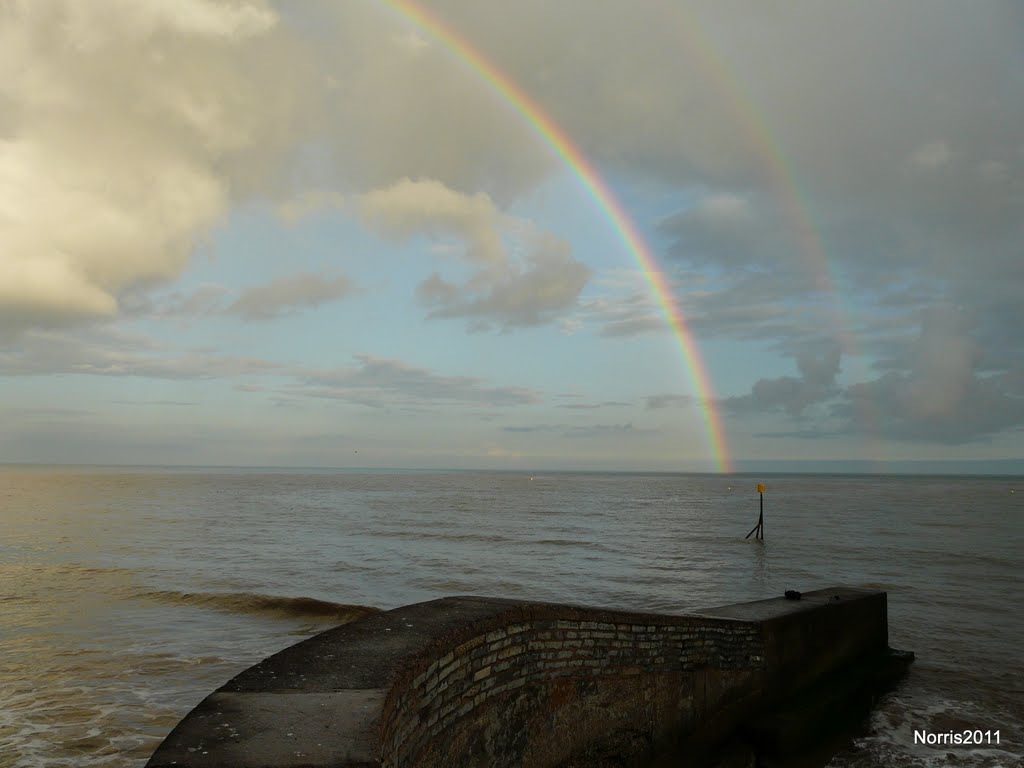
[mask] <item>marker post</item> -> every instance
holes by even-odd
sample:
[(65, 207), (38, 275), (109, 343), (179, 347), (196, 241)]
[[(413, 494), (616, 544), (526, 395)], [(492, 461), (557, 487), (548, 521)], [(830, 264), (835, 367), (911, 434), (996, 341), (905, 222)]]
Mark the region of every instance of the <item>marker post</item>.
[(755, 538), (763, 540), (764, 536), (763, 509), (763, 496), (766, 488), (764, 484), (758, 484), (757, 489), (759, 493), (760, 501), (760, 510), (758, 524), (749, 532), (745, 538), (747, 538), (756, 533)]

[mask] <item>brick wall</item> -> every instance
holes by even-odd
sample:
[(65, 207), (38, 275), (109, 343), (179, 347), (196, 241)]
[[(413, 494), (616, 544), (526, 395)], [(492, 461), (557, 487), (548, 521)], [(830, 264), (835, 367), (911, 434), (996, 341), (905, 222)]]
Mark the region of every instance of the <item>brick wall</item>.
[(473, 757), (470, 764), (519, 766), (567, 758), (586, 746), (622, 751), (622, 738), (635, 740), (632, 751), (647, 752), (659, 738), (669, 737), (708, 708), (704, 689), (694, 691), (692, 672), (699, 670), (761, 670), (764, 666), (764, 647), (759, 626), (748, 622), (685, 617), (639, 617), (595, 610), (576, 618), (561, 618), (555, 608), (516, 611), (471, 628), (453, 644), (422, 655), (407, 670), (386, 703), (382, 719), (383, 765), (445, 765), (453, 747)]

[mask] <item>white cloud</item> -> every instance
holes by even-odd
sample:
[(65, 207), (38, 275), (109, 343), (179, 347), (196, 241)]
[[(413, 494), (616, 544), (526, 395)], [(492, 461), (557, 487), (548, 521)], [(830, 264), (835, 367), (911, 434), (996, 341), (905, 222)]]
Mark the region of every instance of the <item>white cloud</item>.
[(0, 316), (16, 323), (19, 319), (59, 322), (85, 317), (110, 317), (116, 313), (118, 293), (137, 282), (172, 277), (183, 269), (190, 256), (195, 233), (208, 227), (225, 211), (226, 197), (220, 183), (190, 163), (153, 155), (139, 159), (130, 170), (111, 172), (100, 158), (81, 158), (76, 151), (64, 152), (26, 140), (0, 143), (0, 212), (6, 224), (0, 231), (0, 249), (5, 254), (0, 266)]
[(405, 178), (388, 187), (370, 192), (360, 199), (360, 212), (367, 223), (383, 235), (402, 240), (418, 235), (455, 236), (466, 244), (465, 257), (471, 262), (482, 265), (498, 264), (508, 260), (500, 235), (503, 217), (487, 194), (466, 195), (450, 189), (440, 182), (432, 179), (413, 180)]
[[(278, 19), (265, 3), (255, 0), (224, 4), (206, 0), (160, 1), (97, 0), (88, 3), (42, 0), (4, 4), (0, 15), (0, 319), (8, 327), (61, 324), (116, 315), (121, 295), (131, 287), (173, 279), (184, 271), (197, 241), (227, 212), (234, 198), (281, 159), (290, 129), (281, 113), (294, 96), (284, 88), (292, 71), (280, 48), (270, 42)], [(273, 82), (260, 81), (266, 72), (274, 72)]]

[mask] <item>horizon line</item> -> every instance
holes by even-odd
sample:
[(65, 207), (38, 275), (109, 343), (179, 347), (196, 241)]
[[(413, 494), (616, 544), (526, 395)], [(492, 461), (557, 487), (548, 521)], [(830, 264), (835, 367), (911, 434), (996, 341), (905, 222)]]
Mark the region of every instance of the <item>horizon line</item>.
[[(833, 459), (761, 459), (735, 460), (737, 467), (726, 474), (717, 469), (690, 469), (551, 467), (437, 466), (341, 466), (317, 465), (125, 463), (56, 462), (38, 461), (0, 461), (0, 467), (124, 469), (243, 470), (271, 470), (356, 472), (361, 471), (384, 472), (495, 472), (538, 475), (582, 473), (589, 474), (644, 474), (724, 476), (760, 474), (771, 475), (818, 474), (849, 475), (923, 475), (977, 477), (1009, 477), (1024, 476), (1024, 457), (1008, 457), (997, 459), (892, 459), (882, 460), (860, 459), (837, 460)], [(1019, 471), (1009, 473), (968, 471), (986, 465), (994, 465), (994, 470), (1008, 464), (1019, 464)], [(757, 463), (774, 466), (756, 467)], [(915, 473), (913, 465), (921, 465)], [(928, 466), (936, 468), (928, 472)]]

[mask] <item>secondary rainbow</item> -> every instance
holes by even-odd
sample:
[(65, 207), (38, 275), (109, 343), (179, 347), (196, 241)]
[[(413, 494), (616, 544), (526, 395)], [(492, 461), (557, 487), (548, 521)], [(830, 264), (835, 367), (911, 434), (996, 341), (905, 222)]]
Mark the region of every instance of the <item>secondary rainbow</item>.
[[(731, 113), (731, 123), (741, 131), (749, 148), (760, 163), (764, 177), (778, 202), (792, 240), (814, 282), (814, 289), (828, 302), (822, 311), (830, 316), (828, 329), (838, 341), (843, 354), (852, 357), (860, 354), (860, 348), (840, 285), (827, 253), (825, 239), (811, 212), (811, 196), (801, 193), (794, 170), (763, 113), (756, 105), (749, 90), (742, 85), (734, 71), (718, 52), (719, 48), (712, 39), (693, 8), (681, 3), (668, 3), (655, 6), (662, 13), (654, 23), (671, 31), (683, 43), (678, 48), (693, 69), (721, 95), (723, 107)], [(880, 435), (878, 413), (870, 402), (864, 401), (856, 405), (869, 435)], [(884, 446), (876, 439), (873, 454), (880, 457)]]
[(723, 472), (732, 471), (733, 467), (721, 418), (717, 410), (709, 376), (684, 315), (672, 295), (667, 278), (658, 265), (650, 248), (621, 204), (597, 170), (561, 127), (544, 110), (535, 100), (469, 41), (459, 34), (439, 17), (412, 0), (383, 0), (384, 4), (442, 43), (517, 111), (531, 127), (552, 149), (580, 180), (588, 193), (606, 214), (629, 252), (640, 266), (675, 336), (702, 410), (710, 448), (718, 469)]

